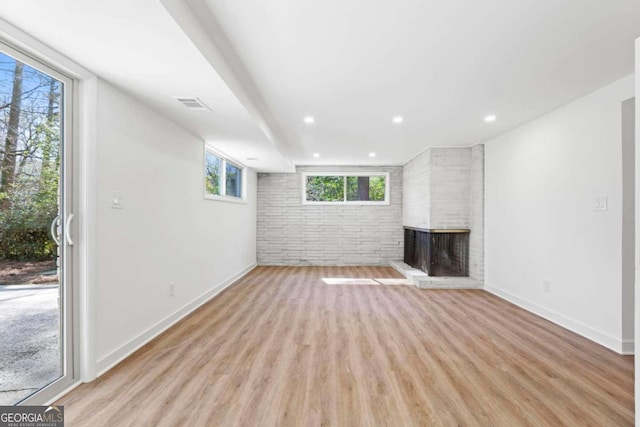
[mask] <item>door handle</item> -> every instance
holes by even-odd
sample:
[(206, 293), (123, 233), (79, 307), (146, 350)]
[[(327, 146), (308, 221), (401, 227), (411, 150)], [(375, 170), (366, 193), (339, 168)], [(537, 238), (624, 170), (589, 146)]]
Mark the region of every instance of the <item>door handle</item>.
[(73, 246), (74, 243), (71, 237), (70, 226), (72, 221), (74, 217), (74, 213), (72, 213), (68, 215), (65, 226), (65, 235), (67, 242), (68, 246)]
[(50, 230), (51, 236), (55, 243), (59, 246), (60, 244), (59, 236), (57, 232), (57, 229), (59, 225), (60, 216), (56, 215), (51, 224)]

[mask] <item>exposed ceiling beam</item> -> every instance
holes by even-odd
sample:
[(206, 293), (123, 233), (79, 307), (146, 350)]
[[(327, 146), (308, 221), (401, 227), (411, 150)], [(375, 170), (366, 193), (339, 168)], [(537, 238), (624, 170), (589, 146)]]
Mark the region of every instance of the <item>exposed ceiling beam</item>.
[(204, 0), (160, 0), (161, 3), (182, 30), (226, 84), (254, 119), (261, 130), (287, 162), (291, 172), (296, 170), (290, 156), (296, 153), (297, 147), (278, 124), (252, 78)]

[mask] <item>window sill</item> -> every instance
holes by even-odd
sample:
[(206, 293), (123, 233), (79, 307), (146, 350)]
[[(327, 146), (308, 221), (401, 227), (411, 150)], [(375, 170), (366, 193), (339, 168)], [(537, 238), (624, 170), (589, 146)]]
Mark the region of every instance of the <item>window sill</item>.
[(232, 197), (226, 196), (220, 196), (205, 194), (204, 197), (205, 200), (234, 203), (239, 204), (245, 204), (248, 202), (247, 201), (241, 198)]
[(303, 201), (301, 205), (310, 206), (318, 205), (321, 206), (347, 206), (351, 205), (358, 206), (386, 206), (390, 205), (389, 201), (374, 202), (360, 201), (336, 202), (323, 202)]

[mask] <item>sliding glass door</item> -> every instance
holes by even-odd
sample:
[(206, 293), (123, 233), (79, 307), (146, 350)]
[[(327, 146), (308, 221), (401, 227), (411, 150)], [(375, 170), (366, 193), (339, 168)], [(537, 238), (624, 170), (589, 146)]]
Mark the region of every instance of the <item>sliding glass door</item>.
[(72, 144), (74, 81), (43, 64), (7, 46), (0, 44), (0, 405), (9, 405), (23, 403), (42, 404), (64, 389), (74, 379), (73, 322), (73, 241), (75, 236), (73, 216), (73, 148)]

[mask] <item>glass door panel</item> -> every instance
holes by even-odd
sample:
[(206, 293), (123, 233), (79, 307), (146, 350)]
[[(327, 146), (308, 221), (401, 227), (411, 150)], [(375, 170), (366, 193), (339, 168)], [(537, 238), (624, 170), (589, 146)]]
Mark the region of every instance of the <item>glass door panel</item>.
[(37, 402), (33, 397), (45, 392), (51, 385), (73, 376), (70, 332), (71, 288), (70, 276), (66, 270), (71, 266), (70, 245), (64, 237), (71, 218), (70, 160), (65, 153), (71, 153), (66, 136), (68, 116), (66, 111), (71, 81), (42, 65), (0, 44), (0, 405), (16, 404), (26, 399)]

